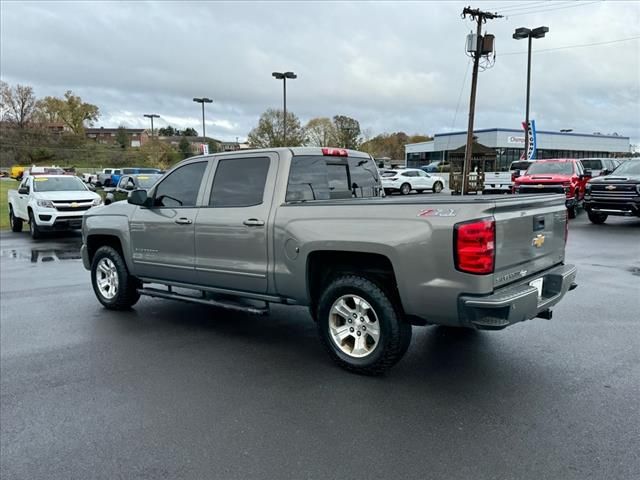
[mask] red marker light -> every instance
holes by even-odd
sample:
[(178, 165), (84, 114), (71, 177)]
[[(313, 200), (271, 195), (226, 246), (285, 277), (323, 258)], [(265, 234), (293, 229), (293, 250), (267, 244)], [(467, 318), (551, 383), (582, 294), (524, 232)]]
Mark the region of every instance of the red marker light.
[(346, 149), (338, 148), (322, 148), (322, 152), (324, 156), (335, 156), (346, 157), (348, 156), (348, 152)]

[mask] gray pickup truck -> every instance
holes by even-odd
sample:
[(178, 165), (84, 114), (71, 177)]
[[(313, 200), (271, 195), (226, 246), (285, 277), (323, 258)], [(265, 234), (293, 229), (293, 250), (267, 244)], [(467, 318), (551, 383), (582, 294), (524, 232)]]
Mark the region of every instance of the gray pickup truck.
[(567, 223), (564, 195), (542, 195), (450, 197), (436, 194), (405, 197), (384, 197), (376, 165), (369, 154), (343, 149), (301, 147), (243, 151), (195, 157), (179, 163), (149, 190), (133, 190), (127, 200), (88, 211), (84, 216), (82, 256), (98, 300), (108, 309), (129, 309), (142, 295), (200, 303), (258, 314), (267, 313), (270, 303), (307, 306), (318, 325), (320, 336), (332, 358), (345, 368), (359, 373), (378, 374), (396, 363), (408, 349), (413, 326), (431, 324), (492, 330), (537, 317), (551, 319), (551, 309), (575, 284), (576, 268), (564, 263)]

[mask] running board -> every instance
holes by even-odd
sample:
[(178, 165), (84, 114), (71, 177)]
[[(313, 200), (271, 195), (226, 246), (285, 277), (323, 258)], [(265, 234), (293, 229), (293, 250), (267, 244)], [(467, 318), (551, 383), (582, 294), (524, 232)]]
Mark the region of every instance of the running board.
[(267, 315), (269, 312), (269, 308), (266, 302), (264, 307), (252, 305), (244, 304), (240, 302), (224, 299), (215, 299), (205, 295), (198, 297), (191, 295), (181, 294), (171, 290), (162, 290), (154, 288), (137, 288), (139, 294), (151, 297), (182, 301), (192, 303), (196, 303), (233, 311), (247, 313), (255, 315)]

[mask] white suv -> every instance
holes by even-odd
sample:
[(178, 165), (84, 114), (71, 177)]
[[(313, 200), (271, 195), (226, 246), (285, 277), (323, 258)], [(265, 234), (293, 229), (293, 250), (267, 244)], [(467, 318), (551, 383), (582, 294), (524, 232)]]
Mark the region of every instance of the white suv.
[(443, 177), (437, 175), (429, 174), (420, 169), (407, 168), (407, 169), (387, 170), (381, 171), (382, 183), (385, 193), (390, 194), (395, 191), (399, 191), (402, 195), (408, 195), (413, 189), (420, 193), (429, 190), (435, 193), (441, 192), (445, 185), (445, 181)]

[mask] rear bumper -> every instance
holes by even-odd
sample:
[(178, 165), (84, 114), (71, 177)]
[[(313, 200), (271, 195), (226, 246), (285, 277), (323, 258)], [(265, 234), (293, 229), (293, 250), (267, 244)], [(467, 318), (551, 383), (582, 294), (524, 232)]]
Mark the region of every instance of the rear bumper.
[[(550, 308), (559, 302), (568, 291), (575, 288), (576, 269), (575, 265), (561, 265), (540, 273), (519, 284), (502, 288), (489, 295), (483, 296), (474, 296), (462, 295), (459, 300), (459, 317), (462, 324), (482, 329), (501, 329), (513, 324), (536, 317), (551, 318)], [(539, 297), (537, 288), (529, 284), (538, 278), (543, 278), (543, 286), (542, 295)]]

